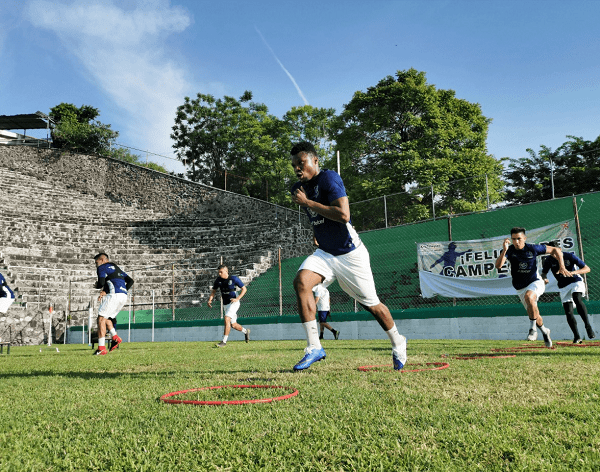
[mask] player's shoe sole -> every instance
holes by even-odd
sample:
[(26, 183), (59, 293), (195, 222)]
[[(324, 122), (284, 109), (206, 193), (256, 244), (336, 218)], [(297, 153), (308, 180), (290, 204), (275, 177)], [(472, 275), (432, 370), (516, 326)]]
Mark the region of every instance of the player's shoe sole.
[(313, 363), (320, 361), (326, 357), (326, 354), (323, 348), (318, 349), (314, 349), (310, 352), (305, 354), (301, 361), (294, 366), (293, 370), (296, 371), (308, 369)]

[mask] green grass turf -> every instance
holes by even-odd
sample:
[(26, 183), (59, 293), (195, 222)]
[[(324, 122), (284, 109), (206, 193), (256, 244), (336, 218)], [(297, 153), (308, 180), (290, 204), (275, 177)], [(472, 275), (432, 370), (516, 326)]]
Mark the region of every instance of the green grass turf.
[[(44, 346), (12, 347), (10, 355), (0, 355), (0, 380), (2, 399), (0, 403), (0, 471), (118, 471), (122, 470), (149, 471), (354, 471), (501, 471), (508, 470), (545, 471), (600, 470), (600, 347), (562, 347), (518, 352), (512, 358), (454, 359), (458, 354), (490, 353), (492, 348), (519, 346), (524, 342), (496, 341), (444, 341), (408, 340), (409, 364), (448, 361), (448, 369), (404, 374), (392, 371), (389, 341), (323, 341), (328, 357), (302, 373), (290, 370), (303, 355), (304, 341), (245, 342), (232, 340), (222, 349), (213, 348), (214, 343), (124, 343), (119, 350), (106, 356), (93, 356), (87, 345), (59, 345), (60, 352)], [(215, 389), (179, 398), (216, 401), (278, 396), (299, 389), (298, 396), (273, 403), (213, 406), (162, 403), (159, 399), (162, 394), (194, 388), (238, 384), (287, 386), (288, 390)], [(362, 373), (358, 366), (389, 364), (389, 366)]]

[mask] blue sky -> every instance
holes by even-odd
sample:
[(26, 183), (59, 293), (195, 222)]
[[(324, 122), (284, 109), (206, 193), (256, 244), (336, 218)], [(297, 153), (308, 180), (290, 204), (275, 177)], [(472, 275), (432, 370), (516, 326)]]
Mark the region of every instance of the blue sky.
[[(455, 89), (457, 97), (481, 104), (484, 115), (493, 119), (488, 136), (488, 151), (496, 157), (524, 157), (529, 146), (537, 151), (542, 143), (554, 149), (574, 135), (593, 141), (600, 133), (600, 33), (600, 1), (425, 0), (421, 1), (351, 0), (258, 1), (243, 0), (0, 0), (0, 115), (43, 112), (62, 102), (94, 106), (100, 110), (99, 120), (120, 132), (118, 143), (172, 157), (170, 134), (177, 106), (198, 93), (239, 97), (246, 89), (273, 114), (280, 117), (292, 107), (306, 103), (318, 107), (331, 107), (340, 112), (356, 90), (365, 90), (389, 74), (412, 67), (426, 73), (428, 81), (442, 89)], [(149, 159), (179, 173), (184, 168), (176, 161), (150, 155)]]

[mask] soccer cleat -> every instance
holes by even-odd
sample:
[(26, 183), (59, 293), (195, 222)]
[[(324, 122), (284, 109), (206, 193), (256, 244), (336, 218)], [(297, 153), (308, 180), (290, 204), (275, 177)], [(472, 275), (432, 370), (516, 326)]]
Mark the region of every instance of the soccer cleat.
[(322, 347), (319, 349), (313, 349), (309, 352), (307, 347), (305, 350), (305, 355), (298, 364), (295, 365), (293, 369), (294, 371), (303, 370), (309, 368), (312, 364), (321, 360), (325, 358), (326, 354)]
[(94, 355), (107, 355), (108, 353), (105, 347), (103, 346), (101, 347), (100, 347), (95, 351)]
[(401, 342), (398, 351), (393, 350), (393, 362), (394, 370), (402, 370), (407, 361), (406, 346), (406, 338), (400, 334)]
[(324, 339), (324, 335), (321, 333), (319, 336), (319, 340), (323, 340)]
[(550, 330), (546, 328), (547, 332), (548, 333), (543, 333), (542, 332), (545, 344), (545, 345), (547, 348), (551, 348), (552, 346), (552, 341), (550, 337)]
[(586, 331), (589, 339), (593, 339), (595, 338), (595, 334), (593, 329), (591, 325), (587, 325), (586, 327)]
[(247, 329), (245, 335), (245, 341), (247, 344), (250, 340), (250, 329)]
[(225, 347), (226, 345), (226, 343), (222, 341), (218, 343), (214, 346), (218, 348), (222, 347)]
[(109, 352), (111, 352), (119, 347), (119, 345), (124, 341), (118, 335), (114, 335), (116, 336), (113, 336), (111, 342), (111, 346)]
[(583, 340), (579, 337), (578, 336), (574, 338), (573, 343), (574, 344), (582, 344), (583, 342)]
[(530, 329), (528, 334), (527, 339), (529, 341), (536, 341), (537, 339), (538, 334), (536, 329)]
[(339, 339), (339, 330), (335, 330), (333, 331), (334, 337), (334, 339), (337, 340)]

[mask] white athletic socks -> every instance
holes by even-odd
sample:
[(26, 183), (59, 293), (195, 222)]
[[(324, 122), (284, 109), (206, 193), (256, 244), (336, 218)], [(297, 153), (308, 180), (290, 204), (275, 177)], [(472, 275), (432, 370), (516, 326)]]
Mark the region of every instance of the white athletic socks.
[(538, 328), (542, 331), (543, 334), (548, 334), (549, 332), (548, 328), (547, 328), (543, 325)]
[(403, 363), (406, 361), (406, 338), (399, 334), (398, 330), (395, 324), (390, 330), (386, 331), (386, 333), (390, 339), (392, 344), (392, 349), (395, 354), (400, 358)]
[(247, 329), (246, 328), (242, 328), (241, 332), (244, 334), (248, 333), (247, 332)]
[(223, 341), (221, 342), (226, 343), (228, 339), (228, 335), (224, 335), (223, 337)]
[(531, 320), (530, 318), (530, 329), (535, 330), (536, 330), (536, 321), (535, 319)]
[(114, 336), (117, 335), (116, 329), (114, 328), (113, 328), (108, 332), (112, 335), (110, 336)]
[(104, 347), (105, 345), (105, 337), (100, 337), (102, 338), (98, 338), (98, 343), (99, 347)]
[(316, 319), (314, 320), (302, 323), (303, 326), (306, 332), (307, 338), (307, 348), (310, 352), (314, 349), (321, 349), (321, 344), (319, 338), (319, 332), (318, 325)]

